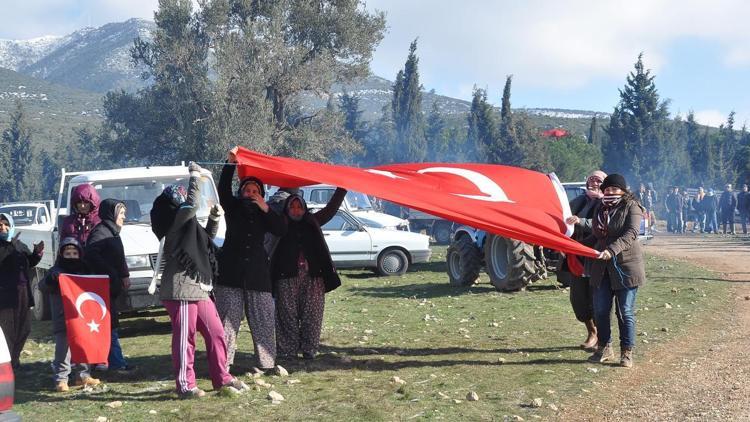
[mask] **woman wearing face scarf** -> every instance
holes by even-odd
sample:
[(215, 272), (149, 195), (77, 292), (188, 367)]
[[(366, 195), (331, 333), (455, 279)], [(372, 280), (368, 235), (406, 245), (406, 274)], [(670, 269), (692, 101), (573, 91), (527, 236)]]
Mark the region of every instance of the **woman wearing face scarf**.
[(597, 260), (592, 261), (590, 272), (590, 280), (593, 292), (594, 317), (597, 328), (598, 343), (596, 352), (589, 358), (589, 362), (604, 362), (614, 359), (611, 343), (610, 313), (614, 301), (616, 308), (620, 338), (621, 355), (620, 362), (621, 366), (629, 368), (633, 366), (633, 349), (635, 341), (635, 302), (637, 290), (646, 280), (644, 260), (638, 236), (644, 210), (627, 187), (624, 177), (618, 174), (611, 174), (604, 179), (601, 188), (604, 195), (601, 203), (596, 209), (592, 227), (592, 234), (582, 242), (601, 252)]
[(219, 258), (219, 277), (214, 291), (218, 312), (223, 324), (227, 346), (227, 364), (233, 365), (236, 346), (236, 341), (244, 311), (252, 334), (258, 369), (264, 371), (274, 368), (276, 355), (275, 324), (275, 305), (272, 293), (272, 285), (268, 267), (268, 256), (264, 247), (264, 239), (267, 232), (281, 237), (286, 231), (286, 221), (265, 203), (263, 183), (258, 178), (250, 177), (242, 179), (236, 197), (232, 192), (232, 180), (237, 162), (236, 147), (228, 153), (228, 164), (223, 168), (218, 187), (220, 202), (226, 213), (225, 218), (227, 227), (225, 240)]
[[(53, 377), (57, 393), (69, 391), (68, 379), (71, 373), (71, 355), (67, 335), (64, 311), (61, 293), (59, 285), (59, 277), (60, 273), (71, 274), (90, 274), (88, 267), (81, 258), (82, 250), (78, 240), (72, 237), (62, 239), (55, 264), (48, 272), (45, 278), (40, 284), (40, 288), (50, 296), (50, 305), (53, 329), (55, 337), (55, 348), (54, 359), (52, 363)], [(75, 378), (75, 385), (88, 386), (100, 385), (100, 380), (90, 376), (90, 366), (86, 364), (78, 364), (78, 372)]]
[(318, 350), (323, 319), (324, 301), (324, 294), (340, 286), (341, 282), (333, 264), (321, 227), (333, 218), (344, 199), (347, 191), (339, 187), (325, 208), (313, 214), (308, 211), (304, 199), (298, 194), (292, 194), (286, 199), (284, 210), (285, 216), (288, 220), (288, 232), (280, 238), (272, 254), (271, 265), (277, 305), (277, 346), (279, 355), (287, 357), (296, 356), (300, 351), (305, 359), (313, 359)]
[[(589, 277), (591, 265), (591, 260), (584, 260), (582, 276), (576, 276), (571, 273), (565, 272), (564, 274), (558, 273), (558, 277), (567, 276), (570, 280), (570, 301), (576, 318), (585, 325), (587, 332), (587, 339), (579, 346), (583, 349), (589, 351), (596, 348), (597, 340), (597, 331), (594, 319), (592, 292), (589, 282)], [(570, 205), (572, 216), (567, 219), (565, 223), (574, 225), (573, 239), (580, 241), (590, 235), (592, 230), (592, 220), (596, 208), (599, 204), (603, 195), (600, 186), (607, 175), (602, 170), (596, 170), (587, 177), (586, 184), (586, 192), (570, 201)], [(573, 257), (570, 259), (579, 259)]]
[(188, 192), (181, 186), (174, 185), (166, 187), (160, 196), (155, 199), (151, 212), (152, 230), (160, 240), (165, 239), (162, 253), (166, 263), (161, 277), (160, 296), (172, 323), (172, 358), (178, 395), (182, 398), (197, 398), (205, 396), (205, 392), (196, 386), (194, 366), (196, 330), (200, 332), (206, 344), (209, 372), (215, 390), (223, 389), (231, 393), (238, 393), (248, 388), (245, 384), (230, 375), (226, 365), (226, 346), (223, 329), (214, 303), (209, 296), (218, 273), (218, 264), (216, 260), (216, 247), (213, 242), (222, 212), (220, 206), (215, 205), (211, 210), (206, 228), (201, 227), (196, 217), (196, 205), (200, 200), (200, 187), (201, 169), (196, 163), (189, 163), (190, 176)]
[(34, 305), (29, 284), (31, 268), (37, 265), (41, 259), (44, 248), (44, 242), (34, 245), (34, 252), (29, 251), (25, 245), (17, 239), (13, 218), (8, 214), (0, 213), (0, 326), (5, 337), (11, 357), (12, 368), (18, 369), (20, 365), (20, 355), (31, 329), (29, 309)]
[(98, 214), (100, 203), (100, 198), (96, 190), (92, 185), (85, 184), (74, 187), (71, 193), (71, 202), (75, 211), (64, 219), (60, 231), (60, 239), (71, 237), (76, 239), (82, 247), (85, 246), (86, 242), (91, 231), (101, 221)]
[(118, 298), (122, 291), (128, 289), (130, 284), (128, 267), (126, 263), (123, 244), (119, 234), (125, 220), (126, 207), (123, 202), (115, 199), (106, 199), (100, 203), (99, 215), (101, 222), (94, 228), (90, 234), (85, 247), (84, 259), (93, 274), (103, 274), (109, 276), (110, 284), (110, 300), (112, 324), (111, 346), (109, 356), (108, 369), (127, 372), (135, 368), (128, 365), (122, 353), (117, 330), (119, 326), (119, 321), (116, 303)]

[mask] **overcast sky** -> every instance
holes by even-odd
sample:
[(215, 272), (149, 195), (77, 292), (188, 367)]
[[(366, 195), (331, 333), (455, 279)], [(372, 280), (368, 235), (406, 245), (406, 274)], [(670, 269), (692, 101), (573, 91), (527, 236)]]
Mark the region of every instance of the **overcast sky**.
[[(465, 0), (460, 2), (433, 0), (369, 0), (367, 8), (386, 11), (389, 30), (375, 52), (372, 67), (374, 74), (392, 79), (403, 64), (411, 41), (419, 37), (420, 73), (424, 87), (445, 95), (468, 99), (474, 85), (488, 89), (490, 100), (498, 104), (506, 75), (513, 74), (512, 106), (517, 107), (545, 107), (593, 110), (609, 112), (618, 100), (618, 93), (639, 52), (643, 52), (646, 66), (653, 70), (661, 97), (670, 99), (673, 114), (694, 110), (700, 122), (716, 125), (724, 121), (731, 110), (737, 111), (739, 125), (750, 120), (750, 32), (746, 27), (750, 13), (750, 2), (737, 0), (623, 1), (519, 1)], [(20, 39), (48, 35), (62, 35), (85, 26), (97, 26), (134, 17), (152, 19), (158, 0), (0, 0), (0, 38)]]

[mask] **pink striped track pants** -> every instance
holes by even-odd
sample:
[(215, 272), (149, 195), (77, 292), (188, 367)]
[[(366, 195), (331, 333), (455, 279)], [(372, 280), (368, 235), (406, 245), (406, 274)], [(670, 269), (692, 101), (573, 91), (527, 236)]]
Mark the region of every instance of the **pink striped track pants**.
[(177, 389), (181, 394), (196, 387), (194, 366), (195, 350), (195, 337), (196, 329), (203, 336), (206, 346), (209, 372), (214, 389), (218, 389), (231, 381), (233, 377), (228, 372), (226, 363), (227, 359), (226, 344), (224, 338), (224, 330), (213, 301), (209, 299), (197, 301), (162, 300), (163, 304), (170, 316), (172, 327), (172, 357)]

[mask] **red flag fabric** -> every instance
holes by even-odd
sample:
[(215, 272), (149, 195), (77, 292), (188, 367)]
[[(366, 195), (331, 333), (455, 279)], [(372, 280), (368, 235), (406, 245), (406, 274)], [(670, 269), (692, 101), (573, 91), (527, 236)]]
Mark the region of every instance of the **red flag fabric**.
[(560, 138), (566, 136), (568, 136), (568, 132), (566, 130), (562, 129), (550, 129), (552, 130), (547, 130), (542, 132), (542, 135), (546, 137), (551, 137)]
[(71, 353), (71, 363), (87, 363), (94, 364), (107, 362), (110, 347), (111, 335), (111, 324), (109, 294), (109, 277), (105, 275), (83, 275), (59, 274), (59, 281), (66, 323), (67, 336)]
[(270, 156), (240, 148), (237, 154), (240, 177), (256, 176), (265, 183), (277, 186), (296, 187), (320, 183), (329, 184), (364, 193), (456, 222), (514, 239), (577, 255), (596, 257), (597, 252), (571, 239), (573, 227), (564, 223), (564, 219), (571, 215), (564, 189), (554, 174), (548, 175), (516, 167), (484, 164), (424, 163), (387, 165), (367, 169), (318, 163), (283, 157)]
[(12, 409), (14, 398), (14, 377), (10, 355), (5, 336), (1, 328), (0, 329), (0, 413)]

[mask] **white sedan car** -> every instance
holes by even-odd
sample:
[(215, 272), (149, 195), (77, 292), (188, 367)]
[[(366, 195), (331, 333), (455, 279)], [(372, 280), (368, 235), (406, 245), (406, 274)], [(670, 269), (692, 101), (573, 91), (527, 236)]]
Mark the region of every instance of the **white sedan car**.
[[(429, 261), (431, 254), (429, 243), (429, 236), (410, 232), (368, 227), (350, 213), (339, 208), (336, 215), (326, 224), (322, 228), (325, 238), (335, 265), (339, 268), (373, 268), (381, 275), (388, 276), (404, 274), (411, 263), (423, 263)], [(310, 212), (315, 212), (321, 208), (312, 205)]]

